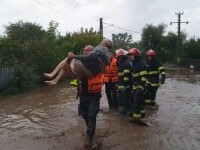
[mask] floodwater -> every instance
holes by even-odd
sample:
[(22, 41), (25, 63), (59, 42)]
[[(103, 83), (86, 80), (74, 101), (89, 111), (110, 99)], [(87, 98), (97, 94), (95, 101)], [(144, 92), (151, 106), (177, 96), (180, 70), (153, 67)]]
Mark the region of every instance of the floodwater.
[(81, 150), (89, 149), (114, 150), (131, 150), (135, 149), (142, 150), (196, 150), (200, 149), (200, 73), (182, 69), (167, 69), (167, 78), (166, 83), (159, 88), (156, 100), (160, 107), (157, 112), (148, 111), (148, 119), (152, 124), (152, 126), (140, 126), (129, 123), (130, 118), (119, 116), (117, 112), (108, 110), (107, 100), (106, 99), (104, 91), (101, 101), (101, 110), (97, 118), (97, 126), (96, 133), (93, 145), (89, 148), (86, 143), (85, 139), (86, 135), (85, 132), (86, 128), (83, 120), (77, 113), (77, 107), (78, 101), (76, 98), (76, 88), (68, 86), (68, 83), (62, 83), (56, 86), (50, 87), (47, 86), (41, 87), (29, 93), (13, 96), (6, 97), (0, 100), (0, 149), (3, 150)]

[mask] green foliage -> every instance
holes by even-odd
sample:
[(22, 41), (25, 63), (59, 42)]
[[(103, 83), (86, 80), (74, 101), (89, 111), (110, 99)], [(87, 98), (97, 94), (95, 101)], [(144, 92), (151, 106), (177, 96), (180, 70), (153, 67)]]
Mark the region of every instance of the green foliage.
[(129, 49), (133, 41), (132, 39), (132, 35), (130, 33), (128, 36), (128, 33), (120, 33), (116, 34), (112, 34), (113, 48), (115, 50), (119, 49), (120, 48), (127, 50)]
[(181, 51), (182, 49), (182, 54), (183, 58), (189, 58), (196, 59), (200, 59), (200, 39), (194, 40), (196, 39), (191, 39), (188, 41), (183, 45)]
[[(78, 31), (72, 33), (68, 32), (64, 36), (60, 35), (59, 31), (57, 29), (59, 24), (55, 21), (51, 21), (47, 30), (45, 30), (39, 25), (35, 23), (28, 22), (24, 22), (20, 20), (16, 23), (11, 23), (5, 27), (5, 36), (0, 36), (0, 65), (7, 65), (12, 66), (16, 68), (14, 75), (15, 75), (13, 86), (9, 88), (11, 93), (19, 92), (23, 92), (33, 85), (33, 80), (32, 82), (33, 75), (43, 79), (43, 73), (51, 71), (58, 63), (66, 57), (68, 52), (72, 51), (76, 54), (82, 53), (82, 49), (87, 45), (95, 46), (99, 44), (102, 39), (98, 32), (93, 30), (93, 28), (87, 29), (82, 28)], [(156, 53), (156, 57), (162, 61), (162, 62), (175, 60), (177, 51), (177, 34), (170, 32), (165, 35), (164, 36), (166, 25), (162, 24), (155, 26), (151, 24), (147, 24), (142, 30), (142, 34), (141, 41), (137, 42), (133, 42), (131, 34), (125, 33), (112, 34), (113, 46), (114, 50), (121, 48), (128, 50), (129, 48), (134, 47), (139, 48), (144, 55), (147, 49), (148, 48), (153, 48)], [(183, 58), (200, 58), (200, 45), (200, 40), (191, 39), (188, 41), (186, 41), (186, 34), (181, 32), (180, 43), (182, 47), (179, 52)]]
[(141, 38), (141, 42), (143, 49), (151, 48), (155, 50), (156, 51), (161, 49), (161, 43), (163, 35), (165, 31), (166, 25), (162, 24), (161, 24), (157, 26), (155, 26), (151, 24), (147, 24), (143, 29), (142, 35)]
[(57, 37), (59, 33), (58, 32), (57, 28), (59, 24), (58, 23), (54, 21), (50, 21), (49, 26), (47, 32), (47, 40), (50, 41), (55, 41), (55, 40)]
[[(141, 40), (141, 45), (144, 50), (150, 49), (150, 48), (154, 50), (156, 52), (157, 58), (163, 61), (163, 62), (170, 61), (175, 61), (176, 58), (181, 56), (181, 50), (178, 50), (177, 46), (178, 42), (177, 40), (178, 38), (177, 34), (170, 32), (165, 36), (164, 34), (165, 32), (166, 25), (162, 24), (155, 26), (151, 24), (147, 24), (143, 29)], [(186, 39), (186, 34), (182, 32), (181, 31), (180, 40), (180, 46), (183, 45)]]
[(19, 21), (19, 22), (10, 25), (5, 27), (6, 29), (5, 34), (6, 32), (6, 36), (3, 38), (2, 43), (1, 50), (0, 48), (2, 59), (1, 64), (10, 65), (16, 65), (25, 64), (29, 65), (31, 64), (33, 60), (35, 55), (40, 52), (38, 51), (40, 50), (35, 51), (33, 47), (39, 47), (37, 46), (41, 44), (39, 43), (45, 39), (45, 32), (42, 28), (42, 27), (34, 23)]
[(94, 31), (93, 28), (87, 29), (85, 29), (81, 28), (79, 32), (75, 32), (73, 33), (71, 38), (69, 42), (71, 43), (71, 49), (75, 54), (79, 54), (82, 53), (83, 48), (87, 45), (91, 45), (95, 47), (95, 46), (99, 45), (100, 41), (101, 41), (101, 37), (98, 32)]
[(39, 25), (35, 23), (28, 22), (24, 22), (20, 20), (19, 22), (12, 24), (14, 23), (10, 23), (10, 25), (6, 26), (5, 25), (6, 30), (5, 33), (6, 33), (8, 38), (15, 42), (17, 42), (23, 45), (28, 43), (42, 40), (44, 37), (45, 32), (40, 25)]
[(21, 93), (26, 92), (33, 88), (33, 84), (32, 75), (33, 72), (30, 67), (23, 65), (24, 66), (20, 65), (21, 66), (15, 66), (15, 71), (14, 69), (13, 77), (11, 81), (11, 84), (12, 86), (6, 89), (3, 93), (3, 95), (7, 95)]
[(57, 64), (67, 56), (67, 52), (73, 50), (76, 54), (81, 53), (81, 50), (87, 45), (91, 45), (95, 46), (99, 44), (101, 40), (101, 38), (99, 34), (91, 28), (90, 30), (81, 28), (80, 31), (72, 33), (68, 33), (64, 36), (60, 35), (57, 29), (59, 23), (51, 21), (46, 32), (39, 24), (27, 22), (19, 21), (16, 23), (11, 23), (7, 26), (5, 26), (5, 30), (6, 35), (0, 38), (0, 65), (7, 65), (12, 66), (16, 68), (14, 75), (13, 86), (6, 90), (7, 93), (13, 93), (24, 92), (33, 83), (32, 79), (33, 75), (43, 79), (43, 73), (51, 71)]
[(29, 66), (25, 66), (24, 64), (24, 66), (20, 65), (21, 66), (16, 66), (13, 74), (14, 78), (13, 79), (13, 83), (11, 83), (15, 86), (14, 87), (18, 88), (23, 92), (27, 90), (32, 87), (32, 83), (33, 83), (31, 76), (33, 72), (31, 68)]

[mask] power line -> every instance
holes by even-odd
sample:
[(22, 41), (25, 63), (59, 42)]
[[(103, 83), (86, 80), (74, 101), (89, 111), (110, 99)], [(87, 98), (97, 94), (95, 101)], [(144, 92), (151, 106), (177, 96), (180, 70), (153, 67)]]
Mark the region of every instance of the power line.
[[(49, 0), (47, 1), (49, 2), (53, 5), (52, 6), (46, 5), (47, 4), (40, 2), (42, 1), (37, 0), (33, 0), (39, 4), (44, 6), (48, 8), (57, 13), (61, 14), (66, 17), (69, 17), (73, 20), (79, 23), (80, 23), (80, 21), (74, 18), (69, 15), (66, 15), (66, 14), (62, 12), (62, 10), (65, 11), (59, 7), (61, 6), (59, 6), (51, 1)], [(140, 34), (141, 32), (131, 30), (127, 29), (117, 26), (113, 25), (115, 24), (110, 24), (108, 23), (102, 22), (102, 27), (104, 23), (105, 24), (107, 25), (108, 28), (108, 26), (122, 30), (135, 33)], [(70, 11), (71, 13), (71, 11), (67, 9), (68, 13)], [(98, 19), (94, 19), (94, 18), (92, 19), (96, 21)], [(82, 15), (86, 15), (87, 16), (86, 14), (82, 13)], [(58, 10), (54, 8), (59, 8), (59, 10)]]
[(119, 27), (120, 26), (116, 26), (113, 24), (111, 24), (103, 22), (103, 24), (109, 25), (109, 26), (120, 29), (126, 31), (132, 32), (135, 33), (140, 34), (141, 32), (131, 30)]
[[(69, 8), (69, 6), (70, 5), (65, 6), (68, 7), (66, 10), (66, 8), (62, 8), (60, 5), (56, 4), (50, 0), (48, 0), (52, 5), (57, 7), (57, 8), (61, 9), (65, 12), (68, 11), (70, 15), (73, 11), (72, 9), (73, 9), (77, 8), (77, 4), (79, 2), (75, 1), (78, 2), (76, 3), (76, 7), (74, 7), (69, 3), (71, 6), (72, 7), (74, 8)], [(87, 20), (90, 20), (92, 23), (94, 20), (97, 21), (99, 20), (95, 18), (95, 19), (83, 12), (84, 11), (83, 8), (81, 12), (80, 13), (80, 9), (75, 9), (77, 10), (76, 13), (77, 15), (77, 13), (82, 16), (84, 16), (88, 18)]]
[[(36, 2), (52, 10), (53, 11), (54, 11), (63, 15), (66, 17), (71, 17), (67, 15), (62, 12), (55, 9), (51, 7), (49, 7), (49, 6), (44, 4), (37, 0), (33, 0)], [(79, 22), (79, 21), (73, 18), (71, 19), (77, 22)]]
[[(57, 8), (53, 6), (51, 8), (50, 6), (43, 3), (37, 0), (33, 0), (39, 4), (44, 6), (50, 9), (55, 12), (60, 14), (66, 17), (70, 18), (74, 21), (80, 23), (80, 20), (78, 20), (74, 18), (69, 15), (67, 15), (61, 11), (54, 8)], [(67, 25), (69, 25), (74, 28), (74, 26), (70, 24)], [(88, 23), (87, 26), (89, 26)], [(58, 7), (58, 6), (57, 5), (57, 7)]]
[[(80, 1), (75, 0), (75, 2), (79, 3), (81, 6), (82, 7), (79, 7), (78, 11), (79, 10), (81, 14), (82, 14), (84, 11), (86, 16), (91, 18), (91, 19), (95, 21), (99, 21), (100, 20), (88, 14), (87, 11), (84, 10), (90, 9), (92, 8), (87, 8), (83, 5), (80, 3), (78, 2)], [(87, 16), (86, 14), (87, 12)]]

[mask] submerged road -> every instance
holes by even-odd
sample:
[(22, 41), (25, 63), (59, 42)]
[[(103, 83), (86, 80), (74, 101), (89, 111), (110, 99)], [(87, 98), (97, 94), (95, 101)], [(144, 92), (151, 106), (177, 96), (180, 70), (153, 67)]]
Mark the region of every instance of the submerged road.
[[(148, 120), (154, 125), (147, 127), (134, 125), (129, 123), (130, 118), (119, 116), (117, 112), (108, 110), (107, 100), (104, 91), (101, 101), (101, 109), (97, 119), (97, 127), (94, 144), (91, 149), (120, 150), (124, 149), (129, 150), (135, 149), (142, 150), (173, 150), (196, 150), (200, 149), (200, 73), (182, 69), (168, 69), (166, 83), (159, 88), (156, 100), (160, 107), (157, 112), (148, 112)], [(41, 87), (31, 92), (19, 95), (11, 96), (0, 99), (0, 150), (68, 150), (82, 150), (86, 149), (85, 132), (86, 128), (83, 120), (77, 113), (77, 107), (78, 101), (76, 98), (76, 88), (70, 87), (69, 85), (61, 83), (59, 85), (51, 87)]]

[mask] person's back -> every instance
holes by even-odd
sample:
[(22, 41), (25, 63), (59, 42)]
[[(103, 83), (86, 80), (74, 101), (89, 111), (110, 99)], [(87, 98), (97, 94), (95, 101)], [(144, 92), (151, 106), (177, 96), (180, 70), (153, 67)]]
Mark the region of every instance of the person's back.
[[(144, 62), (140, 56), (138, 56), (135, 60), (131, 62), (132, 64), (132, 75), (133, 73), (132, 82), (133, 86), (135, 86), (135, 88), (140, 88), (144, 86), (144, 84), (145, 86), (147, 81), (143, 81), (142, 77), (143, 78), (145, 77), (146, 79), (147, 73), (146, 66)], [(145, 73), (145, 74), (143, 73), (144, 71)]]
[(112, 56), (110, 64), (106, 67), (106, 73), (104, 75), (105, 90), (109, 106), (110, 109), (117, 109), (118, 107), (117, 90), (117, 88), (118, 74), (117, 59), (113, 56)]
[(110, 63), (106, 68), (106, 73), (104, 75), (104, 83), (113, 82), (117, 82), (118, 80), (118, 71), (117, 60), (113, 55), (110, 62)]
[(120, 115), (124, 115), (129, 114), (127, 113), (131, 111), (130, 109), (131, 107), (130, 100), (130, 89), (131, 85), (130, 81), (131, 77), (131, 67), (130, 65), (128, 56), (126, 55), (127, 53), (128, 52), (122, 49), (120, 49), (116, 51), (116, 55), (118, 68), (118, 81), (117, 85), (118, 93), (118, 102), (119, 100), (118, 107), (119, 113)]
[[(145, 102), (146, 106), (155, 106), (152, 108), (154, 109), (158, 109), (158, 106), (155, 101), (156, 97), (156, 94), (158, 89), (160, 85), (160, 84), (164, 84), (166, 76), (165, 70), (163, 66), (159, 63), (157, 62), (155, 57), (156, 55), (154, 50), (150, 49), (146, 52), (146, 63), (148, 74), (148, 80), (150, 84), (149, 89), (148, 95), (146, 97)], [(152, 109), (151, 107), (150, 108)]]
[(95, 47), (93, 52), (92, 52), (88, 55), (87, 56), (87, 57), (80, 55), (75, 56), (74, 58), (80, 60), (87, 69), (94, 75), (95, 75), (101, 72), (104, 72), (103, 68), (107, 68), (105, 67), (108, 66), (110, 62), (111, 57), (111, 53), (108, 51), (110, 50), (105, 47), (103, 47), (100, 45), (96, 47)]
[[(130, 81), (129, 79), (131, 78), (131, 72), (130, 74), (131, 68), (130, 63), (128, 57), (126, 56), (122, 56), (124, 57), (120, 59), (118, 63), (118, 73), (119, 71), (118, 75), (119, 73), (118, 80), (118, 86), (126, 86), (124, 87), (130, 86)], [(127, 78), (128, 80), (126, 80)]]
[(163, 84), (165, 80), (166, 76), (165, 70), (163, 66), (157, 61), (155, 57), (155, 53), (154, 50), (151, 49), (147, 51), (146, 54), (146, 64), (148, 71), (148, 76), (150, 83), (151, 81), (152, 86), (159, 86), (160, 82), (159, 84), (160, 80), (160, 74), (161, 76), (161, 84)]

